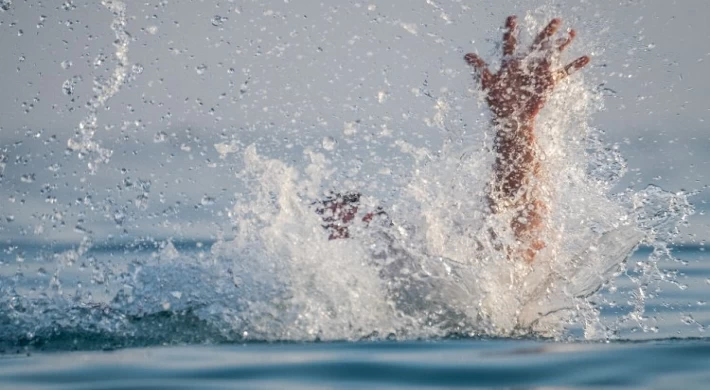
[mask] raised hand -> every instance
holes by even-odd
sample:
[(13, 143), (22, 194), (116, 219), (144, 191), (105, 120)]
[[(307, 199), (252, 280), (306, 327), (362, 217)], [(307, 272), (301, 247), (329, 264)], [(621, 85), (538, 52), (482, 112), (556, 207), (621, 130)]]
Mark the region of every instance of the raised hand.
[(494, 144), (496, 155), (494, 170), (496, 175), (490, 186), (489, 201), (492, 212), (497, 213), (507, 209), (516, 210), (510, 224), (518, 242), (507, 249), (509, 256), (520, 257), (529, 263), (533, 261), (539, 251), (546, 246), (542, 231), (548, 207), (540, 190), (540, 179), (541, 164), (535, 144), (534, 127), (535, 119), (558, 82), (588, 64), (591, 58), (583, 56), (558, 69), (553, 68), (554, 59), (571, 44), (576, 34), (574, 30), (570, 30), (565, 38), (554, 38), (561, 24), (561, 19), (554, 19), (538, 34), (529, 48), (525, 50), (518, 50), (518, 33), (516, 16), (509, 16), (506, 21), (503, 43), (503, 57), (501, 66), (497, 73), (492, 73), (485, 62), (476, 54), (470, 53), (465, 56), (465, 61), (475, 69), (480, 79), (481, 86), (486, 95), (486, 100), (494, 115), (493, 122), (497, 129)]
[(575, 71), (580, 69), (590, 62), (589, 56), (583, 56), (559, 69), (553, 69), (553, 57), (565, 50), (572, 42), (576, 34), (574, 30), (570, 30), (567, 37), (557, 39), (553, 38), (562, 23), (560, 19), (553, 19), (538, 35), (529, 49), (521, 51), (517, 49), (518, 33), (516, 16), (509, 16), (506, 21), (504, 37), (502, 65), (497, 73), (492, 73), (484, 61), (476, 54), (470, 53), (465, 56), (465, 61), (477, 71), (483, 90), (487, 92), (486, 99), (491, 109), (497, 118), (510, 118), (520, 121), (532, 121), (539, 112), (556, 84)]

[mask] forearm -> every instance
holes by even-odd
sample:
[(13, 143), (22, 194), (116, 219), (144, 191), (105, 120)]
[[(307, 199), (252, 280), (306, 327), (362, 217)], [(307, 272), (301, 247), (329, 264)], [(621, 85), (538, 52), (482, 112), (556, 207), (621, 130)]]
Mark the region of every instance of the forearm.
[(528, 120), (519, 120), (515, 118), (496, 118), (493, 122), (496, 132), (494, 140), (494, 150), (496, 154), (494, 169), (495, 175), (491, 196), (494, 206), (509, 203), (519, 204), (524, 199), (531, 200), (529, 194), (535, 181), (535, 176), (539, 171), (539, 162), (537, 157), (534, 132), (534, 121)]
[(543, 221), (547, 211), (547, 206), (540, 195), (539, 184), (540, 163), (537, 152), (534, 133), (534, 120), (511, 120), (506, 118), (494, 120), (496, 135), (494, 140), (496, 156), (494, 168), (495, 175), (489, 198), (492, 211), (496, 213), (506, 210), (516, 210), (510, 225), (519, 243), (518, 253), (526, 262), (531, 263), (534, 259), (538, 251), (545, 247), (545, 243), (541, 238)]

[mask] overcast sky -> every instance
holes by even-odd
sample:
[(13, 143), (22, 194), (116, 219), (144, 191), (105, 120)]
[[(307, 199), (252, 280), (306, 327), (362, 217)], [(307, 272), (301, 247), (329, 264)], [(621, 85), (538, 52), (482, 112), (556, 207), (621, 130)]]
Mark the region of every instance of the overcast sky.
[[(578, 31), (578, 41), (571, 47), (569, 57), (590, 53), (594, 60), (583, 76), (589, 88), (603, 91), (605, 108), (591, 117), (591, 125), (605, 131), (608, 143), (618, 143), (630, 169), (623, 184), (642, 188), (652, 183), (671, 191), (702, 190), (693, 200), (700, 209), (710, 196), (707, 192), (710, 142), (708, 135), (710, 77), (706, 74), (710, 57), (710, 2), (703, 0), (659, 1), (566, 1), (564, 6), (538, 1), (446, 1), (442, 0), (324, 1), (293, 0), (213, 1), (126, 1), (128, 44), (128, 79), (98, 112), (99, 130), (93, 139), (114, 152), (110, 162), (91, 175), (75, 152), (66, 152), (67, 143), (87, 114), (95, 79), (105, 83), (116, 67), (112, 13), (98, 1), (41, 2), (0, 0), (0, 156), (0, 239), (7, 240), (48, 240), (77, 241), (89, 231), (100, 240), (110, 235), (126, 238), (144, 235), (211, 238), (231, 224), (224, 212), (240, 189), (234, 183), (235, 155), (222, 159), (213, 144), (217, 143), (245, 145), (261, 141), (261, 152), (287, 160), (298, 159), (300, 148), (321, 145), (325, 136), (340, 142), (352, 122), (364, 133), (380, 131), (385, 124), (393, 137), (435, 147), (450, 135), (426, 124), (436, 114), (434, 98), (447, 94), (458, 104), (471, 104), (462, 120), (473, 121), (482, 113), (470, 91), (473, 84), (461, 55), (474, 50), (486, 58), (494, 56), (502, 22), (508, 14), (530, 15), (541, 23), (556, 15)], [(341, 161), (361, 160), (362, 170), (377, 169), (377, 161), (367, 161), (356, 149), (342, 150)], [(709, 237), (705, 216), (694, 217), (689, 231)]]

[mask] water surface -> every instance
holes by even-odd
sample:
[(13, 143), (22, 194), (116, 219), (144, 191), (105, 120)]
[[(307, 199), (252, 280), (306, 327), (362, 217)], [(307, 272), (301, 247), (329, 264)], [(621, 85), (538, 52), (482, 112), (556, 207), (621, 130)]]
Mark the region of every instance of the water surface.
[(413, 389), (436, 388), (472, 388), (605, 387), (609, 388), (704, 389), (710, 378), (710, 341), (706, 339), (679, 340), (675, 339), (639, 342), (587, 343), (554, 343), (545, 341), (480, 339), (475, 340), (405, 342), (282, 344), (256, 344), (191, 347), (144, 348), (102, 352), (74, 352), (3, 355), (0, 367), (0, 385), (7, 388), (26, 389), (172, 389), (280, 388), (301, 389), (336, 388), (393, 388)]

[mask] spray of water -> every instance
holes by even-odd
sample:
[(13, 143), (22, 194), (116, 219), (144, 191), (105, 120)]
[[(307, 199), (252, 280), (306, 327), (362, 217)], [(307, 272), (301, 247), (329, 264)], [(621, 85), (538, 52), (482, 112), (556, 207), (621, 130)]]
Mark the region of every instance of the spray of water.
[[(303, 149), (303, 165), (260, 154), (258, 145), (247, 146), (241, 155), (219, 143), (218, 148), (224, 159), (235, 157), (234, 164), (243, 167), (236, 178), (246, 190), (237, 194), (229, 215), (234, 227), (235, 238), (219, 240), (200, 257), (181, 253), (170, 241), (161, 244), (156, 252), (126, 264), (103, 267), (97, 283), (106, 286), (107, 299), (64, 289), (60, 279), (90, 254), (88, 240), (80, 248), (57, 255), (58, 267), (52, 278), (51, 288), (33, 295), (18, 288), (13, 280), (4, 280), (0, 287), (4, 299), (0, 317), (1, 339), (54, 342), (75, 334), (99, 335), (101, 340), (123, 346), (133, 343), (252, 340), (358, 340), (366, 338), (428, 338), (454, 335), (477, 336), (563, 335), (566, 327), (581, 324), (587, 338), (607, 338), (618, 324), (634, 321), (646, 329), (652, 327), (644, 316), (645, 291), (656, 282), (673, 280), (656, 266), (658, 262), (673, 257), (666, 244), (674, 238), (678, 224), (693, 212), (685, 193), (672, 194), (653, 186), (641, 191), (614, 191), (626, 165), (616, 148), (605, 143), (600, 131), (588, 125), (591, 113), (602, 108), (599, 96), (590, 92), (582, 77), (573, 77), (557, 89), (535, 127), (543, 156), (542, 188), (551, 212), (545, 227), (546, 246), (531, 265), (511, 258), (503, 248), (516, 242), (506, 213), (490, 214), (486, 199), (493, 157), (490, 144), (461, 142), (455, 130), (461, 121), (449, 112), (461, 97), (450, 95), (434, 99), (436, 114), (428, 124), (455, 135), (438, 150), (414, 146), (400, 139), (387, 146), (414, 162), (402, 187), (388, 181), (360, 189), (349, 171), (342, 173), (335, 140), (323, 140), (323, 150)], [(99, 109), (118, 92), (128, 73), (126, 18), (124, 3), (104, 0), (103, 5), (113, 12), (117, 67), (105, 82), (96, 81), (96, 94), (76, 136), (69, 141), (69, 147), (88, 157), (91, 171), (112, 155), (95, 140)], [(597, 291), (630, 267), (637, 287), (632, 298), (635, 310), (616, 324), (602, 324), (595, 302)], [(317, 207), (329, 193), (363, 192), (347, 238), (331, 240)], [(624, 262), (641, 243), (654, 247), (648, 260), (628, 267)], [(380, 208), (386, 212), (369, 221), (363, 217)], [(483, 122), (474, 130), (484, 134), (492, 130)], [(540, 28), (528, 17), (530, 32)], [(379, 140), (368, 140), (376, 150)]]
[(127, 24), (125, 4), (121, 1), (103, 0), (102, 4), (115, 16), (111, 23), (111, 29), (115, 35), (114, 41), (116, 65), (112, 72), (106, 79), (98, 78), (94, 80), (94, 94), (87, 104), (88, 114), (79, 124), (79, 128), (74, 136), (67, 141), (67, 145), (70, 150), (79, 152), (79, 157), (88, 161), (87, 165), (90, 171), (94, 174), (100, 164), (108, 162), (112, 154), (111, 150), (103, 147), (94, 137), (98, 129), (98, 112), (107, 102), (110, 98), (117, 94), (126, 80), (129, 73), (128, 49), (130, 37), (125, 29)]
[[(385, 226), (357, 225), (349, 240), (327, 240), (312, 204), (330, 189), (327, 178), (333, 173), (325, 156), (306, 150), (308, 165), (303, 171), (276, 159), (260, 157), (253, 145), (243, 154), (246, 165), (242, 178), (251, 194), (242, 195), (232, 214), (240, 238), (234, 242), (234, 257), (244, 259), (241, 249), (247, 241), (261, 247), (259, 264), (270, 264), (280, 277), (282, 313), (290, 313), (295, 322), (280, 324), (288, 333), (275, 335), (279, 338), (357, 339), (371, 333), (415, 337), (428, 337), (454, 333), (503, 336), (521, 334), (559, 335), (569, 323), (581, 324), (589, 338), (610, 337), (607, 327), (601, 323), (592, 295), (625, 269), (625, 261), (642, 242), (656, 248), (642, 270), (633, 318), (643, 318), (644, 290), (652, 279), (666, 279), (655, 265), (664, 256), (672, 256), (665, 245), (677, 223), (693, 212), (685, 194), (669, 194), (653, 186), (643, 191), (612, 192), (625, 170), (625, 162), (613, 146), (605, 145), (598, 130), (589, 126), (590, 113), (601, 108), (599, 97), (591, 93), (580, 76), (567, 80), (552, 97), (536, 128), (544, 161), (543, 190), (551, 209), (545, 235), (547, 246), (532, 265), (511, 258), (503, 248), (514, 245), (515, 238), (508, 224), (513, 215), (489, 213), (486, 201), (486, 184), (491, 174), (491, 152), (485, 145), (475, 146), (449, 142), (440, 154), (396, 141), (397, 146), (416, 161), (408, 184), (386, 209), (393, 222)], [(443, 128), (453, 125), (447, 117), (449, 103), (444, 99), (437, 100), (434, 125)], [(379, 205), (377, 199), (368, 199), (359, 207), (372, 210)], [(528, 17), (531, 31), (539, 29)]]

